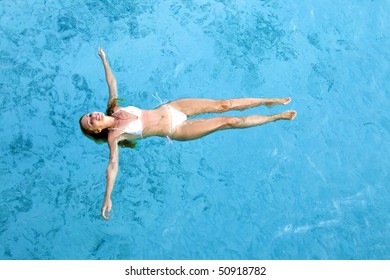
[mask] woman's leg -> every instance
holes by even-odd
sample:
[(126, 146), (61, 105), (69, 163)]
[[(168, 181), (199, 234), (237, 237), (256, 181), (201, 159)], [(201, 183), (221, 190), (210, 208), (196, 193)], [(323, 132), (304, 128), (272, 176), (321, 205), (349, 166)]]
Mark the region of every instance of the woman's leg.
[(288, 104), (292, 99), (288, 97), (286, 98), (239, 98), (224, 100), (203, 99), (193, 98), (188, 98), (176, 100), (169, 103), (169, 105), (190, 117), (195, 115), (209, 113), (218, 113), (225, 112), (231, 110), (243, 110), (263, 105), (270, 107), (280, 104), (281, 105)]
[(188, 120), (176, 127), (170, 136), (172, 139), (184, 141), (187, 140), (193, 140), (204, 136), (219, 130), (238, 128), (245, 128), (249, 127), (262, 125), (271, 122), (283, 119), (288, 120), (294, 119), (296, 115), (296, 111), (286, 111), (279, 114), (267, 116), (256, 115), (239, 117), (218, 117), (206, 119), (198, 119)]

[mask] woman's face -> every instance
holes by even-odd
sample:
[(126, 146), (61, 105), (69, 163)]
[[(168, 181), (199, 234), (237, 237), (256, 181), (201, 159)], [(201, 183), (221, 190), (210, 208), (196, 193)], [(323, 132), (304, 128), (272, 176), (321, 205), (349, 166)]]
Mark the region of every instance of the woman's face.
[(103, 123), (104, 125), (105, 116), (106, 115), (100, 112), (92, 112), (83, 116), (81, 120), (81, 124), (84, 129), (91, 131), (95, 133), (99, 133), (104, 128)]

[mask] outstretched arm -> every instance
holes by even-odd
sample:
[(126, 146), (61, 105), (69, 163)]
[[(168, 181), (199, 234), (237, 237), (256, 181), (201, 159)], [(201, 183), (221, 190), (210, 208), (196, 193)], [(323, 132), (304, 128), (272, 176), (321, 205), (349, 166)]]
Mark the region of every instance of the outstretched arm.
[(114, 186), (118, 171), (119, 154), (117, 142), (114, 140), (109, 142), (110, 152), (110, 157), (108, 165), (106, 172), (106, 189), (103, 206), (102, 205), (101, 213), (102, 217), (106, 220), (108, 220), (112, 206), (111, 195)]
[(98, 53), (102, 60), (105, 72), (106, 81), (109, 88), (109, 103), (113, 98), (117, 98), (117, 84), (116, 79), (111, 69), (105, 54), (104, 50), (100, 47), (99, 46)]

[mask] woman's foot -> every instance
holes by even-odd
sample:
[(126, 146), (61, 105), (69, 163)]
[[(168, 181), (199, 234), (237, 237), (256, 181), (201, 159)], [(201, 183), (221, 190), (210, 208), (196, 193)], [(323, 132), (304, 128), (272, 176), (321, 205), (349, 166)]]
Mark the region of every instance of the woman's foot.
[(268, 107), (271, 108), (276, 105), (285, 105), (291, 102), (291, 98), (289, 97), (285, 97), (287, 98), (272, 98), (264, 104)]
[(298, 112), (291, 110), (289, 110), (279, 114), (280, 115), (280, 119), (291, 120), (292, 120), (296, 117), (297, 113)]

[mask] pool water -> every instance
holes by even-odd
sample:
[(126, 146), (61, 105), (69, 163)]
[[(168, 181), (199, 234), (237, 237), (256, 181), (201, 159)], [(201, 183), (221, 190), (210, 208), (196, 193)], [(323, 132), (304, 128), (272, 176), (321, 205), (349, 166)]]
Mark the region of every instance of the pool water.
[[(112, 1), (18, 1), (2, 0), (0, 12), (0, 181), (0, 259), (354, 259), (390, 259), (390, 114), (390, 1), (305, 1), (259, 0), (237, 1), (222, 0)], [(221, 99), (243, 97), (292, 97), (292, 102), (285, 107), (257, 108), (224, 115), (271, 114), (292, 108), (299, 113), (293, 122), (282, 121), (255, 128), (220, 132), (195, 141), (169, 144), (162, 138), (150, 138), (140, 141), (136, 150), (122, 149), (120, 153), (120, 169), (113, 194), (113, 213), (109, 223), (102, 220), (99, 214), (105, 189), (105, 171), (108, 155), (107, 145), (97, 145), (83, 136), (78, 126), (79, 117), (92, 110), (104, 110), (108, 97), (103, 68), (96, 50), (100, 45), (104, 48), (117, 78), (120, 96), (125, 98), (125, 104), (151, 109), (159, 104), (154, 94), (165, 100), (192, 97)]]

